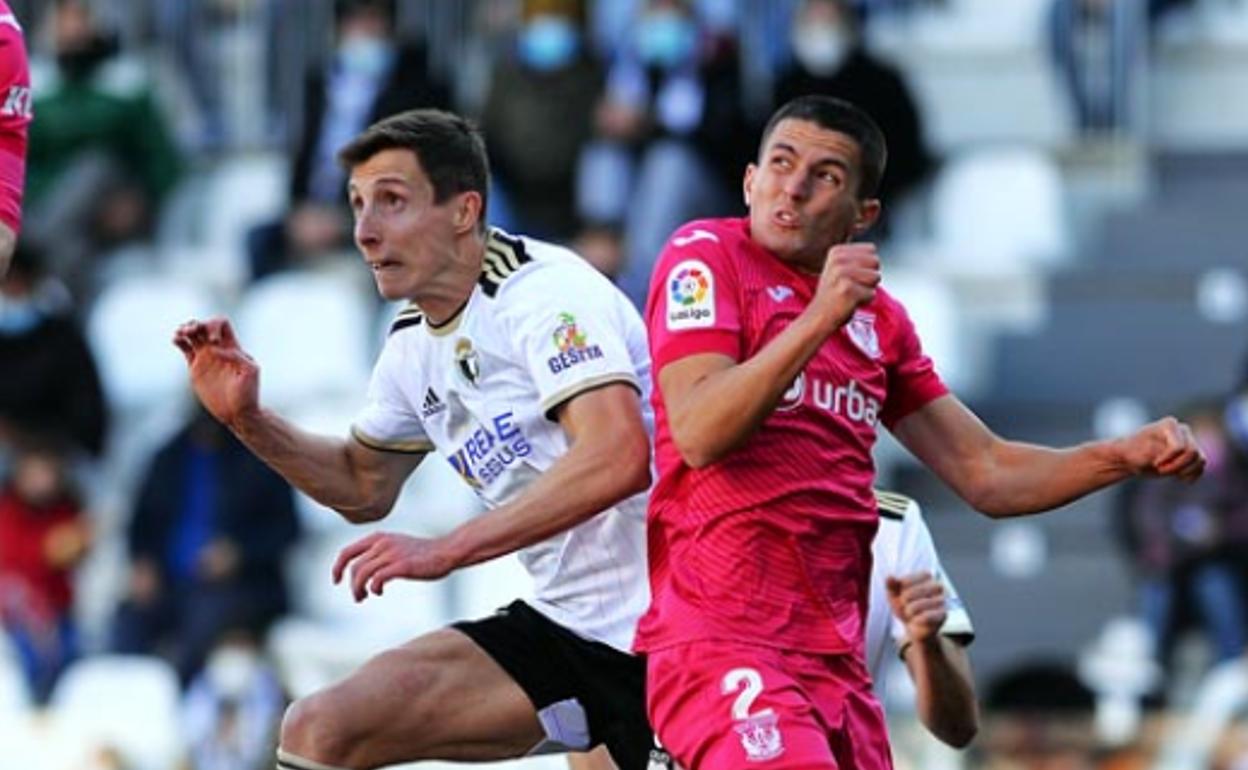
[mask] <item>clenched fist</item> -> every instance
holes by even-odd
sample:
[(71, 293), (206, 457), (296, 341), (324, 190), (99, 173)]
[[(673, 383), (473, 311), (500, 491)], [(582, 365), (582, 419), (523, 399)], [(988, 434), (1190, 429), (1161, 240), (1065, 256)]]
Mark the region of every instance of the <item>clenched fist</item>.
[(875, 245), (870, 243), (847, 243), (834, 246), (829, 250), (818, 284), (812, 306), (826, 324), (829, 332), (833, 332), (849, 321), (855, 310), (873, 300), (881, 279), (880, 262)]

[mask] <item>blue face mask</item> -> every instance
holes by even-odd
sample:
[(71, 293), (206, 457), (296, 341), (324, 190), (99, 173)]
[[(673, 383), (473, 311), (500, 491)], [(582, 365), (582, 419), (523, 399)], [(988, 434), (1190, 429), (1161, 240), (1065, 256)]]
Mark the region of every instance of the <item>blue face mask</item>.
[(394, 52), (393, 45), (383, 38), (363, 37), (353, 37), (342, 42), (338, 51), (338, 59), (342, 67), (349, 73), (371, 77), (378, 77), (387, 72), (393, 60)]
[(669, 11), (657, 11), (645, 15), (638, 23), (635, 33), (635, 42), (638, 54), (644, 63), (668, 69), (675, 68), (689, 61), (695, 54), (698, 42), (698, 31), (692, 20), (680, 13)]
[(12, 337), (20, 336), (29, 332), (39, 325), (43, 318), (43, 314), (33, 302), (28, 299), (17, 299), (9, 297), (0, 297), (0, 335)]
[(569, 64), (578, 53), (580, 40), (577, 29), (573, 22), (565, 17), (552, 15), (539, 15), (530, 20), (521, 31), (519, 37), (519, 55), (524, 64), (538, 71), (547, 72), (559, 69)]

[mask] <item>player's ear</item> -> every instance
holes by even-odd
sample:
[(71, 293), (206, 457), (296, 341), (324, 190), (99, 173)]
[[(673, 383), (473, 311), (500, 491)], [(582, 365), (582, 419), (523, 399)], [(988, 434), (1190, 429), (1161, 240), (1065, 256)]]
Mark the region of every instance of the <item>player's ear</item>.
[(878, 219), (882, 209), (881, 201), (874, 198), (859, 201), (853, 225), (853, 236), (859, 236), (872, 227)]
[(746, 168), (743, 181), (743, 200), (747, 210), (751, 204), (751, 193), (754, 177), (757, 167), (754, 163), (749, 163)]
[(476, 229), (478, 222), (483, 214), (483, 197), (478, 191), (468, 191), (458, 195), (455, 206), (453, 222), (456, 232), (464, 232)]

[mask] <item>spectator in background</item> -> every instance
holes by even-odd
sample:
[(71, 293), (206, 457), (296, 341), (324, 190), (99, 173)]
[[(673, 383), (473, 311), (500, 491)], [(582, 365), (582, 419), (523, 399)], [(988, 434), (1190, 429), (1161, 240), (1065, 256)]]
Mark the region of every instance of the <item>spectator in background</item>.
[(587, 151), (578, 184), (578, 206), (583, 217), (592, 225), (623, 230), (623, 264), (616, 276), (619, 286), (638, 306), (643, 305), (651, 269), (668, 235), (688, 218), (732, 213), (739, 209), (739, 169), (751, 158), (753, 138), (744, 118), (737, 49), (731, 36), (711, 34), (686, 0), (646, 0), (636, 21), (630, 42), (609, 71), (606, 94), (595, 115), (596, 143)]
[(77, 631), (72, 615), (73, 601), (72, 572), (85, 555), (91, 539), (87, 518), (69, 478), (67, 456), (52, 438), (27, 438), (18, 450), (8, 478), (0, 492), (0, 623), (15, 644), (34, 702), (45, 704), (59, 675), (78, 652)]
[(26, 49), (20, 24), (6, 3), (0, 0), (0, 279), (4, 276), (16, 244), (17, 235), (20, 228), (29, 125), (32, 119), (30, 79)]
[(202, 671), (191, 682), (183, 703), (182, 720), (189, 749), (189, 770), (270, 770), (278, 743), (278, 733), (287, 698), (272, 666), (264, 657), (256, 633), (244, 627), (226, 630), (211, 652)]
[(382, 117), (416, 107), (448, 107), (450, 91), (430, 71), (424, 46), (395, 39), (394, 0), (335, 0), (335, 41), (331, 59), (308, 74), (305, 86), (304, 117), (291, 168), (290, 207), (283, 221), (259, 226), (249, 236), (247, 245), (254, 279), (318, 257), (351, 248), (351, 216), (343, 201), (346, 175), (336, 161), (337, 150), (364, 128)]
[(1038, 660), (1023, 662), (995, 677), (988, 687), (984, 710), (988, 715), (984, 738), (980, 743), (981, 759), (975, 766), (984, 770), (1093, 770), (1098, 767), (1095, 757), (1097, 746), (1092, 724), (1096, 697), (1076, 676), (1072, 666), (1063, 662)]
[(1217, 662), (1243, 654), (1248, 643), (1248, 600), (1240, 571), (1248, 553), (1248, 440), (1238, 429), (1243, 402), (1235, 400), (1228, 409), (1223, 402), (1202, 404), (1189, 411), (1188, 419), (1208, 461), (1205, 475), (1192, 486), (1165, 480), (1140, 480), (1123, 489), (1119, 510), (1121, 531), (1138, 574), (1140, 610), (1156, 641), (1160, 659), (1164, 661), (1180, 619), (1180, 608), (1191, 608), (1210, 641)]
[(55, 0), (49, 7), (53, 60), (37, 59), (32, 70), (36, 96), (34, 108), (41, 118), (31, 125), (27, 191), (26, 223), (28, 236), (37, 240), (50, 256), (53, 270), (70, 284), (78, 295), (93, 288), (93, 259), (99, 252), (145, 234), (154, 222), (160, 206), (179, 178), (182, 162), (141, 65), (119, 54), (115, 35), (99, 26), (86, 0)]
[(185, 684), (199, 671), (213, 646), (224, 630), (240, 623), (263, 630), (287, 609), (287, 593), (282, 567), (285, 553), (299, 535), (290, 487), (206, 413), (198, 409), (188, 425), (158, 452), (142, 485), (129, 527), (130, 570), (128, 591), (115, 619), (114, 646), (119, 652), (144, 653), (167, 650)]
[(844, 99), (861, 107), (878, 122), (888, 141), (888, 163), (878, 192), (885, 211), (896, 205), (926, 177), (933, 164), (925, 146), (920, 111), (900, 72), (893, 66), (875, 57), (863, 46), (858, 23), (846, 0), (804, 0), (794, 14), (790, 38), (794, 56), (789, 66), (779, 73), (774, 88), (773, 109), (803, 94), (823, 94)]
[(63, 285), (45, 276), (42, 254), (24, 243), (16, 250), (9, 274), (0, 281), (0, 451), (16, 432), (34, 430), (62, 435), (78, 450), (97, 457), (104, 448), (107, 424), (107, 410), (95, 362), (77, 321), (69, 314), (69, 297)]
[(576, 170), (582, 148), (593, 135), (592, 114), (603, 90), (604, 70), (584, 41), (584, 2), (580, 0), (525, 0), (513, 55), (500, 57), (494, 69), (481, 123), (489, 148), (496, 189), (490, 199), (497, 212), (503, 199), (511, 221), (495, 221), (505, 228), (530, 233), (539, 238), (567, 242), (580, 229), (575, 206)]

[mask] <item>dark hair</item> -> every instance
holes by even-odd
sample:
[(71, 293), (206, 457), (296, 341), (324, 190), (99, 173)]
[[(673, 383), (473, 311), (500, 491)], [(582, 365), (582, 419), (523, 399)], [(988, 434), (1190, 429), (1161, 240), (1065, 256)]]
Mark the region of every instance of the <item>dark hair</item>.
[(372, 12), (382, 14), (392, 25), (396, 17), (396, 6), (394, 0), (335, 0), (333, 5), (335, 24), (341, 24), (345, 18), (364, 12)]
[(813, 123), (825, 129), (843, 134), (855, 141), (860, 150), (860, 164), (861, 178), (858, 191), (859, 198), (870, 198), (875, 196), (884, 173), (887, 157), (886, 141), (882, 131), (874, 120), (864, 111), (848, 101), (824, 95), (804, 95), (793, 99), (782, 106), (771, 116), (763, 131), (759, 147), (760, 157), (776, 126), (785, 119), (801, 120)]
[(472, 122), (456, 114), (434, 109), (415, 109), (396, 114), (374, 123), (341, 149), (338, 154), (339, 162), (349, 171), (383, 151), (391, 149), (405, 149), (413, 152), (432, 185), (435, 203), (442, 204), (452, 196), (465, 192), (477, 192), (481, 197), (480, 227), (484, 229), (489, 181), (489, 162), (481, 132)]

